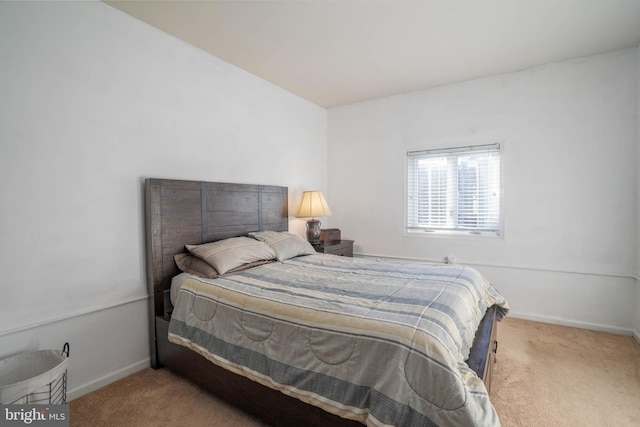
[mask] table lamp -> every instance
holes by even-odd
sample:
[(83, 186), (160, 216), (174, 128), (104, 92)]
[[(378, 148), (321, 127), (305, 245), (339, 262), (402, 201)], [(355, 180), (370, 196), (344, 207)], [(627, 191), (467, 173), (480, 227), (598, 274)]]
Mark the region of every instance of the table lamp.
[(296, 217), (311, 217), (311, 219), (306, 222), (307, 232), (307, 240), (313, 245), (320, 245), (320, 232), (321, 222), (314, 217), (331, 216), (331, 211), (322, 192), (323, 191), (304, 191), (298, 212)]

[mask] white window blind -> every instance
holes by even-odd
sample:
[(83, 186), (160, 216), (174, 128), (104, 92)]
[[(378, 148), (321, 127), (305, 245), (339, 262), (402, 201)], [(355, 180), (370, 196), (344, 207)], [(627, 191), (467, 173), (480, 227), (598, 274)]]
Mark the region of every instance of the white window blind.
[(407, 230), (411, 232), (420, 231), (453, 231), (480, 234), (490, 234), (499, 235), (501, 222), (500, 213), (500, 144), (488, 145), (435, 150), (411, 151), (407, 153)]

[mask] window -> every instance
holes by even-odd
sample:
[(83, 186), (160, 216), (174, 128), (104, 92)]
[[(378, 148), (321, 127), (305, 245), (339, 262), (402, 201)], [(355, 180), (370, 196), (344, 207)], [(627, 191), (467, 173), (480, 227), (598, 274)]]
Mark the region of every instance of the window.
[(406, 228), (408, 232), (446, 232), (501, 235), (501, 219), (500, 148), (499, 144), (479, 146), (433, 150), (411, 151), (407, 153), (407, 221)]

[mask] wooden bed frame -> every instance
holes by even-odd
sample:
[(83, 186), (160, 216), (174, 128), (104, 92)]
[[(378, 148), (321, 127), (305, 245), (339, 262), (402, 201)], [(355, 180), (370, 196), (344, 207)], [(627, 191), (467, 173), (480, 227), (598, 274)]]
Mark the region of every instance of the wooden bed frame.
[[(219, 367), (193, 351), (168, 341), (168, 329), (172, 308), (169, 296), (171, 280), (179, 271), (174, 261), (174, 255), (185, 252), (184, 244), (197, 244), (245, 235), (249, 232), (261, 230), (288, 231), (288, 191), (287, 187), (156, 179), (147, 179), (145, 185), (147, 277), (149, 292), (149, 312), (151, 365), (155, 370), (164, 366), (195, 383), (219, 397), (270, 424), (281, 426), (355, 426), (361, 423), (344, 419)], [(489, 391), (491, 383), (491, 371), (497, 349), (496, 332), (496, 309), (492, 306), (487, 312), (479, 328), (467, 363), (483, 380)]]

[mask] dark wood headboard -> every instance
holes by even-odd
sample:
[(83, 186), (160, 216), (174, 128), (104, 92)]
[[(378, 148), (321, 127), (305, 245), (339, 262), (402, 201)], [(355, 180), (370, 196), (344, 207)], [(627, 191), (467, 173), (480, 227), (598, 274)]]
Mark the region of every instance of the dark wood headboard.
[(152, 349), (152, 365), (155, 365), (155, 316), (166, 316), (170, 310), (169, 291), (172, 277), (179, 273), (178, 269), (174, 261), (174, 256), (185, 251), (185, 244), (198, 244), (245, 235), (249, 232), (263, 230), (288, 231), (288, 187), (157, 179), (148, 178), (145, 182), (145, 199), (147, 280), (150, 302)]

